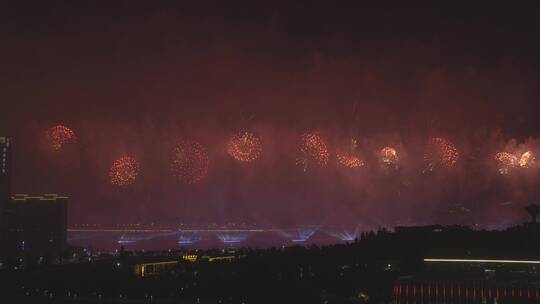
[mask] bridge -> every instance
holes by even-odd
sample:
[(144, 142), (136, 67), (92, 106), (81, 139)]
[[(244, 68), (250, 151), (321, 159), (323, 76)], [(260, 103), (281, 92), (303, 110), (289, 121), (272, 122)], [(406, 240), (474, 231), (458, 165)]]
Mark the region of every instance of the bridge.
[(351, 228), (341, 228), (341, 227), (309, 225), (279, 228), (271, 227), (266, 228), (256, 227), (229, 227), (225, 226), (219, 227), (167, 227), (163, 226), (157, 227), (142, 227), (139, 225), (130, 225), (109, 227), (94, 225), (87, 225), (83, 226), (77, 226), (68, 228), (68, 241), (79, 241), (91, 239), (104, 238), (114, 239), (118, 244), (127, 244), (161, 238), (176, 238), (178, 244), (188, 245), (206, 239), (217, 239), (224, 243), (241, 243), (256, 234), (268, 234), (286, 239), (294, 243), (307, 241), (317, 233), (323, 233), (326, 235), (342, 241), (352, 241), (360, 236), (360, 231), (359, 226)]

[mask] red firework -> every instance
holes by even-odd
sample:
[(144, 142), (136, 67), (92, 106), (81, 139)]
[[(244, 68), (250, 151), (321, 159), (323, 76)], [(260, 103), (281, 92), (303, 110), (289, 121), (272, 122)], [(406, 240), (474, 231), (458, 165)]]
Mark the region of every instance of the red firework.
[(430, 170), (437, 166), (441, 166), (449, 168), (454, 166), (458, 161), (460, 156), (458, 151), (456, 147), (449, 141), (443, 138), (435, 137), (430, 139), (426, 148), (426, 152), (424, 156), (424, 160), (426, 161), (429, 171)]
[(350, 145), (349, 145), (348, 149), (344, 149), (336, 148), (336, 158), (339, 165), (349, 168), (354, 169), (360, 168), (365, 165), (364, 161), (357, 155), (357, 142), (355, 139), (351, 139)]
[(303, 165), (305, 171), (308, 164), (312, 161), (323, 167), (327, 166), (329, 158), (329, 153), (325, 142), (319, 134), (315, 133), (305, 133), (301, 139), (300, 149), (302, 156), (297, 159), (297, 164)]
[(363, 160), (356, 156), (352, 155), (347, 152), (342, 151), (338, 149), (336, 151), (336, 157), (339, 164), (345, 167), (353, 169), (360, 168), (364, 166), (365, 164)]
[(124, 156), (114, 161), (110, 169), (109, 174), (111, 184), (117, 186), (127, 186), (133, 184), (136, 180), (139, 174), (139, 164), (135, 158), (128, 156)]
[(54, 151), (58, 151), (63, 148), (66, 144), (75, 143), (77, 140), (75, 133), (70, 129), (65, 126), (61, 125), (57, 125), (50, 128), (45, 132), (45, 141), (48, 147)]
[(180, 181), (188, 184), (192, 184), (200, 182), (205, 179), (208, 173), (209, 159), (207, 151), (200, 143), (193, 141), (182, 141), (173, 149), (172, 156), (171, 169), (173, 173)]
[(245, 162), (251, 162), (259, 158), (262, 151), (262, 145), (259, 137), (254, 134), (250, 132), (242, 132), (233, 136), (229, 141), (227, 145), (227, 150), (228, 154), (238, 161)]

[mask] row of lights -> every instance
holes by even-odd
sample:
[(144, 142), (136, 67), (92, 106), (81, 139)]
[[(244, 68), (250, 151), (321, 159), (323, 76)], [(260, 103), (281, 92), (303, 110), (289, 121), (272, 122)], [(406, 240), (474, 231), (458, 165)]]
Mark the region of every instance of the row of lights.
[(8, 138), (2, 137), (0, 139), (0, 144), (3, 144), (4, 146), (2, 150), (2, 174), (6, 174), (7, 170), (6, 166), (7, 164), (7, 157), (8, 149), (10, 145), (10, 142)]

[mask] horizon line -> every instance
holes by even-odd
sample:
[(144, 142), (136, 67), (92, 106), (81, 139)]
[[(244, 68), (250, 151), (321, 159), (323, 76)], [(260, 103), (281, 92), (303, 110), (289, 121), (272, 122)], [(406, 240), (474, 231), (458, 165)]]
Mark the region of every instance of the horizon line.
[(508, 263), (513, 264), (540, 264), (540, 261), (534, 260), (517, 260), (495, 259), (452, 259), (432, 258), (426, 258), (422, 260), (425, 262), (459, 262), (480, 263), (500, 263), (504, 264)]

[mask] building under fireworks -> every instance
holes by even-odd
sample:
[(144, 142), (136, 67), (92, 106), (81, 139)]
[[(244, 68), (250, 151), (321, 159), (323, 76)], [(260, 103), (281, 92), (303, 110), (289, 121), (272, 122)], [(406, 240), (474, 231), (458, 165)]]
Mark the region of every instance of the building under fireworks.
[(50, 194), (46, 194), (42, 196), (31, 196), (23, 194), (11, 195), (11, 145), (12, 141), (5, 137), (0, 137), (0, 148), (2, 152), (2, 167), (0, 177), (0, 240), (0, 257), (17, 257), (21, 258), (44, 257), (58, 257), (66, 247), (67, 217), (67, 197)]

